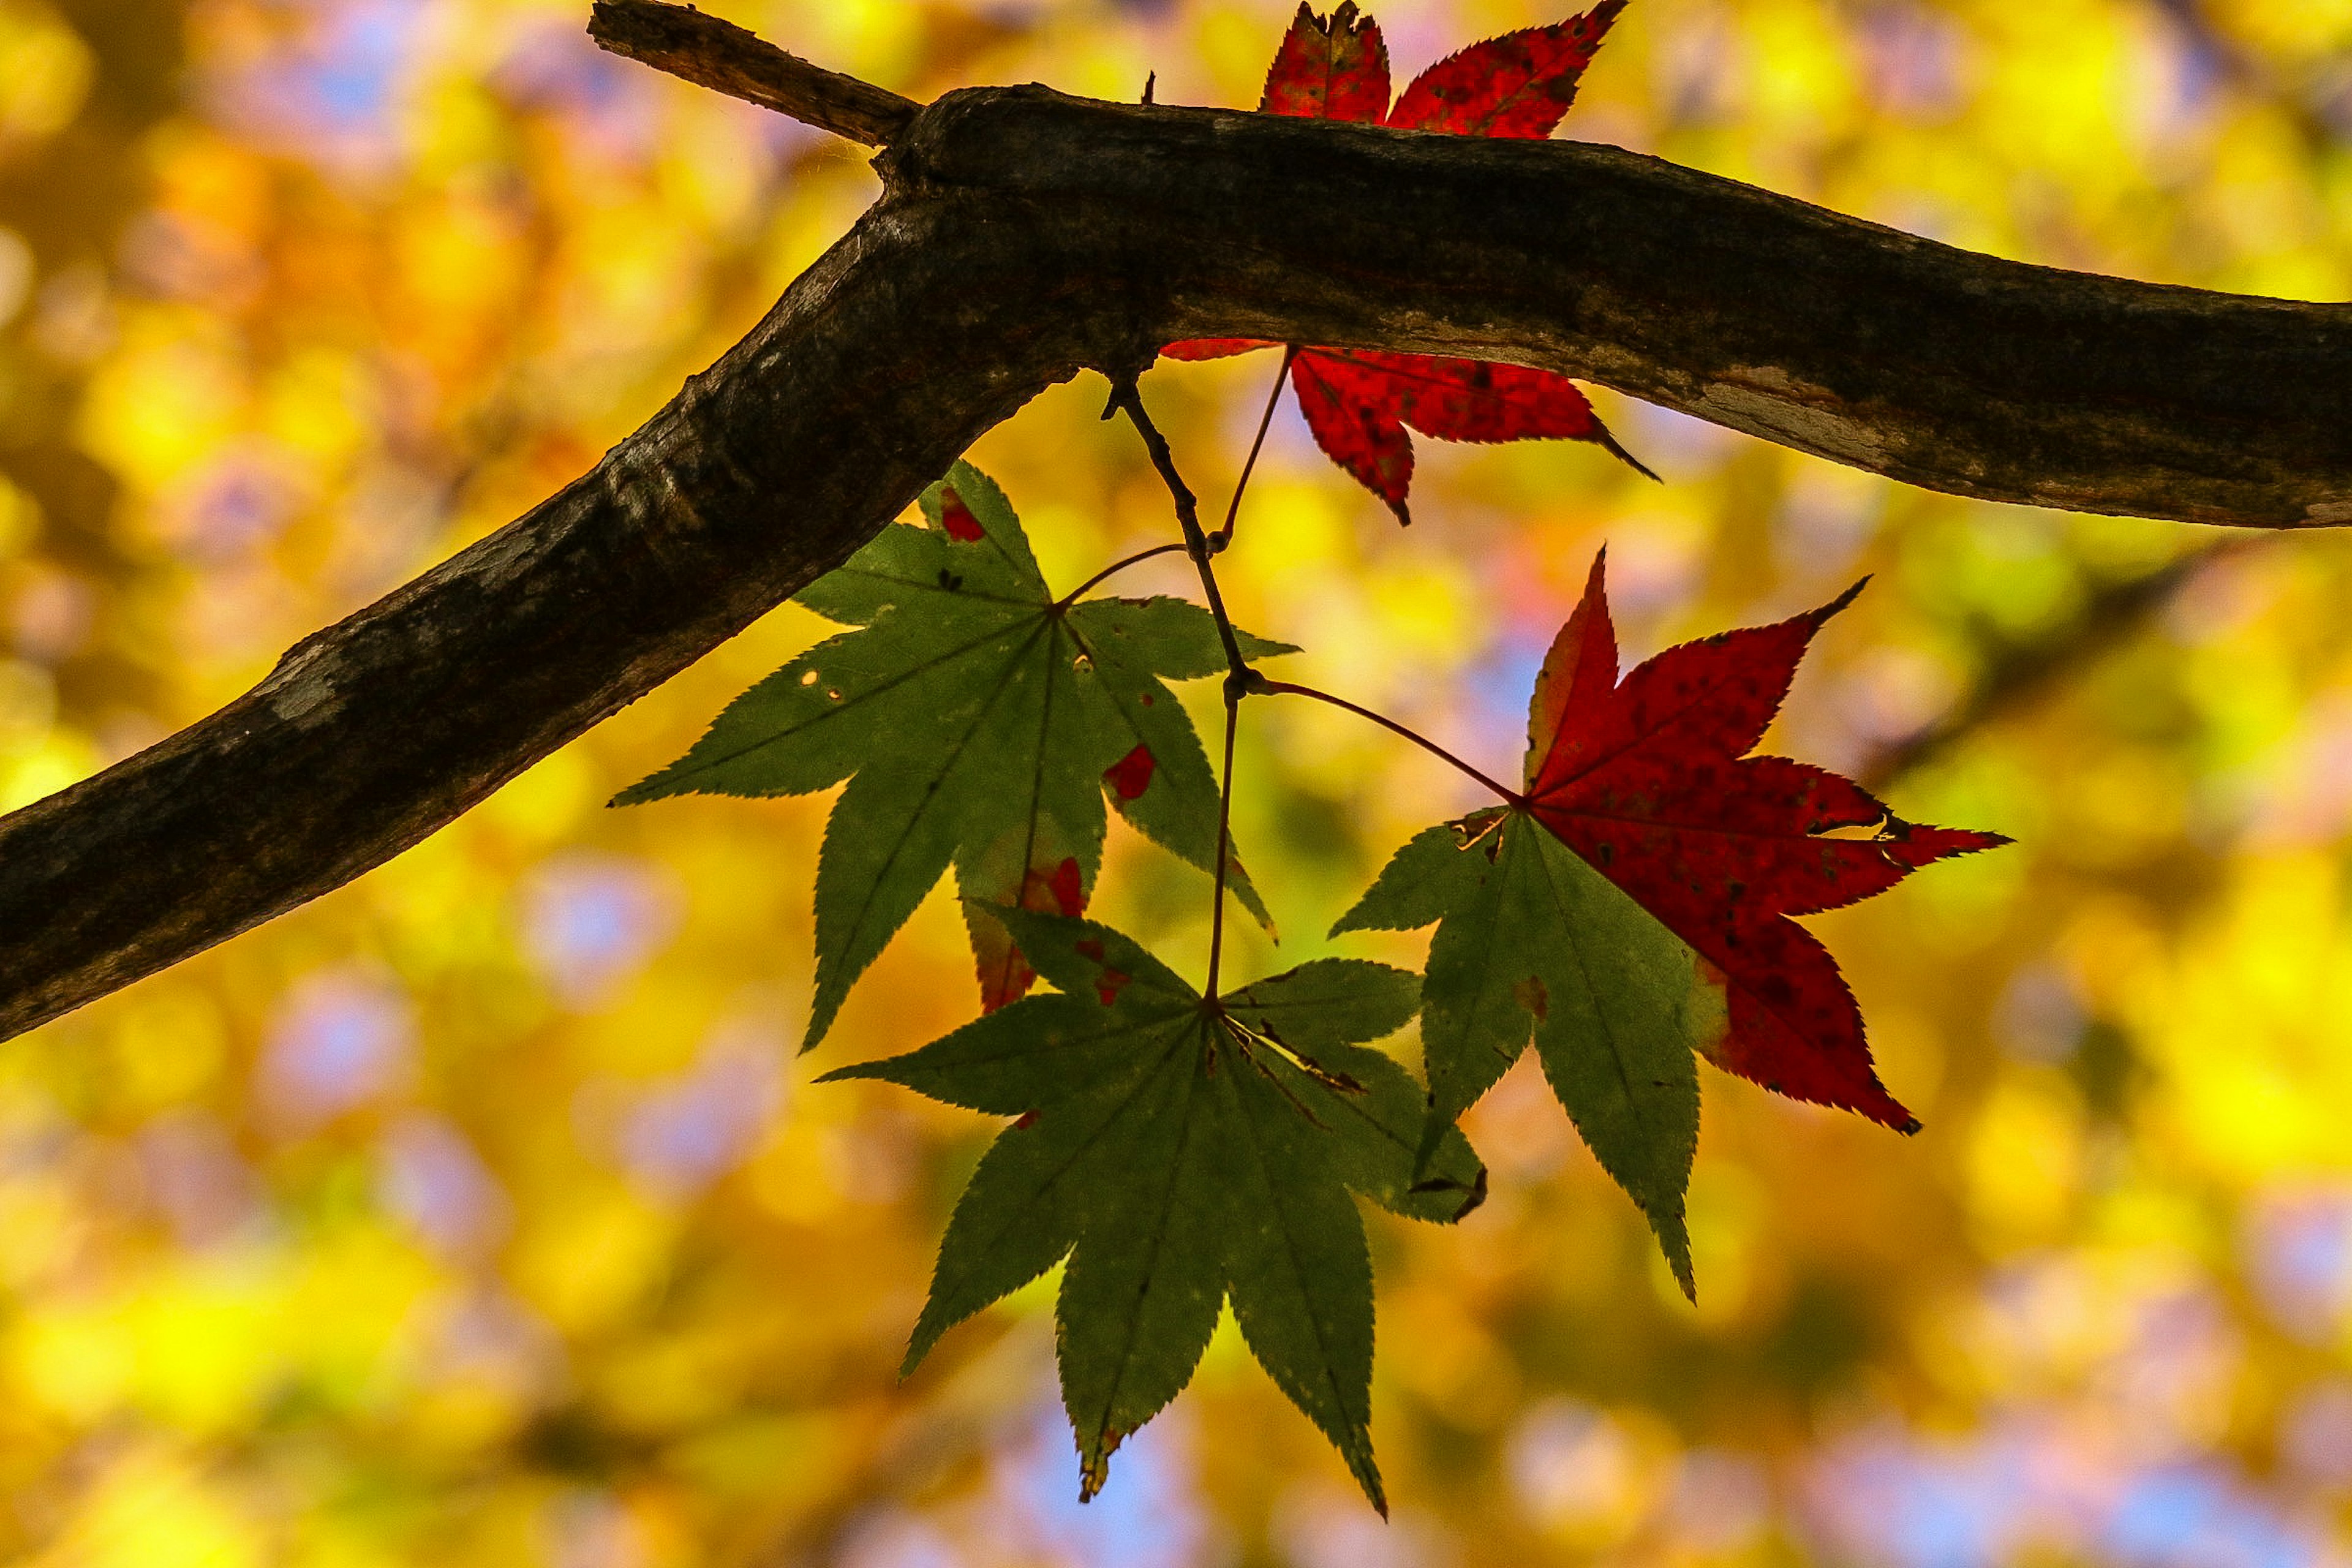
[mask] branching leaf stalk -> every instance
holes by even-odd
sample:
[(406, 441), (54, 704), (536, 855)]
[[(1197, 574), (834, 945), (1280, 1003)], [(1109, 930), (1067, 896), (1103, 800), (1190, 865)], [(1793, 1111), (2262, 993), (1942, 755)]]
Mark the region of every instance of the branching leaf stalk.
[(1408, 726), (1340, 697), (1297, 683), (1266, 680), (1261, 677), (1250, 689), (1264, 694), (1290, 694), (1314, 699), (1361, 717), (1422, 747), (1494, 793), (1515, 809), (1526, 806), (1526, 795), (1507, 787)]
[(1228, 665), (1227, 691), (1229, 699), (1249, 689), (1255, 674), (1243, 656), (1211, 564), (1212, 551), (1199, 520), (1197, 499), (1177, 471), (1169, 444), (1144, 408), (1134, 376), (1115, 381), (1103, 416), (1107, 418), (1116, 412), (1124, 412), (1143, 440), (1150, 460), (1171, 493), (1187, 550), (1196, 565)]
[(1211, 1007), (1217, 1006), (1227, 874), (1231, 850), (1230, 821), (1236, 731), (1241, 692), (1229, 679), (1224, 700), (1224, 731), (1219, 823), (1213, 875), (1214, 880), (1211, 942), (1203, 995)]
[(1252, 444), (1236, 485), (1223, 522), (1220, 529), (1207, 537), (1212, 553), (1220, 553), (1229, 547), (1233, 540), (1238, 511), (1264, 443), (1281, 393), (1302, 345), (1286, 344), (1267, 397)]
[(1113, 575), (1142, 562), (1163, 554), (1188, 550), (1188, 545), (1181, 543), (1169, 543), (1150, 548), (1121, 558), (1106, 566), (1061, 598), (1055, 605), (1055, 611), (1066, 611), (1088, 592)]

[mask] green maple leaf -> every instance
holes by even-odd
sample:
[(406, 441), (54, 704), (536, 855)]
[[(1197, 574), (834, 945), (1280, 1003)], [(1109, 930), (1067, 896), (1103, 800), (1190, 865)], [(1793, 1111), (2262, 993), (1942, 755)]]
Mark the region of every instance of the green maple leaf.
[(1684, 1204), (1700, 1121), (1695, 1054), (1722, 1036), (1726, 1014), (1722, 986), (1688, 946), (1523, 810), (1491, 809), (1424, 831), (1402, 847), (1363, 898), (1332, 930), (1412, 930), (1435, 922), (1425, 974), (1421, 1031), (1430, 1092), (1424, 1145), (1428, 1146), (1502, 1076), (1532, 1039), (1548, 1079), (1595, 1156), (1643, 1209), (1685, 1293), (1695, 1292)]
[[(733, 701), (686, 756), (615, 797), (623, 805), (691, 792), (758, 796), (812, 793), (850, 780), (829, 817), (815, 884), (816, 980), (804, 1049), (821, 1041), (854, 984), (952, 863), (964, 900), (986, 1007), (1018, 999), (1034, 976), (996, 912), (1007, 907), (1079, 914), (1091, 893), (1106, 834), (1106, 795), (1131, 824), (1196, 867), (1214, 868), (1220, 791), (1188, 715), (1163, 682), (1223, 673), (1226, 665), (1208, 612), (1179, 599), (1099, 599), (1065, 605), (1048, 590), (1017, 519), (994, 482), (961, 461), (920, 500), (929, 526), (894, 525), (797, 599), (826, 618), (862, 628), (822, 642)], [(1236, 858), (1229, 858), (1227, 885), (1270, 931), (1265, 905)], [(1255, 658), (1297, 650), (1241, 634), (1244, 652)]]
[(1088, 1497), (1101, 1487), (1112, 1450), (1173, 1398), (1190, 1378), (1228, 1297), (1250, 1349), (1286, 1393), (1333, 1442), (1375, 1505), (1385, 1508), (1368, 1430), (1373, 1312), (1369, 1254), (1350, 1189), (1402, 1214), (1447, 1223), (1484, 1197), (1486, 1172), (1458, 1131), (1448, 1130), (1414, 1170), (1423, 1120), (1423, 1092), (1394, 1060), (1359, 1043), (1401, 1028), (1418, 1005), (1418, 977), (1367, 961), (1320, 960), (1209, 1002), (1126, 937), (1094, 922), (1008, 910), (1020, 945), (1060, 994), (1024, 999), (908, 1055), (826, 1075), (891, 1080), (950, 1103), (1020, 1119), (987, 1152), (956, 1208), (905, 1363), (911, 1372), (949, 1328), (1069, 1258), (1056, 1306), (1060, 1372)]

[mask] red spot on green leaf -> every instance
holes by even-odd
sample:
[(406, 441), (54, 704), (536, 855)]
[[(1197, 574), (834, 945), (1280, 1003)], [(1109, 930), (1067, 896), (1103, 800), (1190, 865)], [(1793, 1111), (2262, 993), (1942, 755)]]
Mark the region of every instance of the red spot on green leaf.
[(1118, 994), (1132, 979), (1129, 974), (1108, 966), (1104, 945), (1099, 939), (1087, 938), (1073, 943), (1074, 951), (1101, 966), (1096, 986), (1101, 1004), (1107, 1007), (1113, 1005)]
[(952, 486), (943, 486), (941, 493), (941, 521), (944, 531), (958, 542), (978, 542), (985, 538), (985, 530)]
[(1155, 759), (1146, 744), (1139, 742), (1129, 753), (1104, 772), (1105, 782), (1121, 801), (1131, 801), (1143, 795), (1150, 784), (1155, 767)]
[[(1065, 917), (1076, 918), (1083, 913), (1086, 900), (1079, 865), (1073, 856), (1063, 859), (1056, 867), (1042, 890), (1049, 894), (1057, 911)], [(1026, 907), (1038, 908), (1038, 904), (1030, 901)], [(1037, 874), (1034, 871), (1029, 875), (1034, 879)]]
[(1538, 1024), (1548, 1020), (1549, 1000), (1548, 989), (1539, 977), (1530, 975), (1514, 984), (1512, 988), (1514, 998), (1533, 1016)]
[[(980, 973), (983, 1011), (992, 1012), (1024, 996), (1036, 979), (1035, 971), (1017, 947), (1003, 923), (976, 909), (969, 921)], [(1017, 900), (1006, 899), (1001, 900), (1036, 912), (1057, 912), (1072, 919), (1083, 914), (1087, 899), (1082, 871), (1076, 857), (1066, 857), (1056, 861), (1033, 866), (1024, 872)]]

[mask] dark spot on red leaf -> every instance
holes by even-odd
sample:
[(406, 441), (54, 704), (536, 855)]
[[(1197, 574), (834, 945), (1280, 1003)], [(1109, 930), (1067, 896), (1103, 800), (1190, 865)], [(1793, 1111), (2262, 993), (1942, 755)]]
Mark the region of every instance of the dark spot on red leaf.
[(954, 489), (950, 486), (941, 488), (941, 521), (944, 531), (958, 542), (978, 542), (985, 538), (984, 529)]
[(1528, 761), (1529, 816), (1635, 900), (1701, 959), (1698, 978), (1727, 1003), (1719, 1036), (1700, 1047), (1717, 1065), (1794, 1098), (1854, 1110), (1896, 1130), (1916, 1120), (1888, 1094), (1875, 1074), (1858, 1007), (1826, 949), (1790, 920), (1882, 892), (1919, 866), (1993, 846), (1996, 836), (1906, 824), (1852, 782), (1816, 767), (1753, 752), (1776, 714), (1807, 643), (1849, 594), (1828, 607), (1772, 625), (1737, 630), (1669, 649), (1620, 678), (1601, 563), (1596, 562), (1582, 602), (1556, 641), (1539, 679)]
[(1387, 56), (1378, 26), (1369, 16), (1360, 19), (1355, 0), (1345, 0), (1327, 20), (1303, 4), (1278, 49), (1265, 85), (1259, 110), (1280, 115), (1378, 123), (1389, 107), (1390, 81)]
[(1143, 795), (1150, 784), (1156, 763), (1147, 745), (1139, 742), (1129, 752), (1105, 771), (1102, 777), (1121, 801), (1131, 801)]

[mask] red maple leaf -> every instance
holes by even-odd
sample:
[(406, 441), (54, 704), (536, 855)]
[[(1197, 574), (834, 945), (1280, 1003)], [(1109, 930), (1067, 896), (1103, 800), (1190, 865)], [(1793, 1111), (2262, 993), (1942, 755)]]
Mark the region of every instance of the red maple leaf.
[[(1388, 59), (1378, 25), (1346, 0), (1327, 20), (1302, 4), (1267, 75), (1260, 112), (1370, 123), (1449, 133), (1538, 139), (1549, 135), (1573, 100), (1579, 77), (1626, 0), (1603, 0), (1590, 13), (1550, 26), (1510, 33), (1459, 51), (1421, 74), (1390, 109)], [(1321, 448), (1409, 524), (1407, 497), (1414, 458), (1408, 427), (1439, 438), (1479, 443), (1548, 437), (1590, 439), (1651, 478), (1656, 477), (1616, 443), (1575, 384), (1557, 374), (1510, 364), (1451, 357), (1311, 347), (1295, 354), (1289, 374), (1305, 419)], [(1170, 344), (1161, 353), (1179, 361), (1216, 358), (1276, 345), (1256, 339), (1198, 339)]]
[(1858, 1007), (1825, 948), (1787, 916), (1831, 910), (1885, 890), (1931, 861), (2011, 842), (1999, 835), (1910, 825), (1849, 780), (1819, 768), (1775, 756), (1747, 756), (1772, 721), (1812, 635), (1852, 599), (1861, 584), (1822, 608), (1769, 626), (1738, 630), (1675, 647), (1641, 665), (1622, 681), (1601, 561), (1596, 560), (1582, 600), (1550, 647), (1531, 701), (1526, 787), (1530, 814), (1720, 971), (1727, 980), (1729, 1031), (1708, 1054), (1720, 1067), (1800, 1100), (1850, 1109), (1906, 1132), (1918, 1123), (1879, 1083)]

